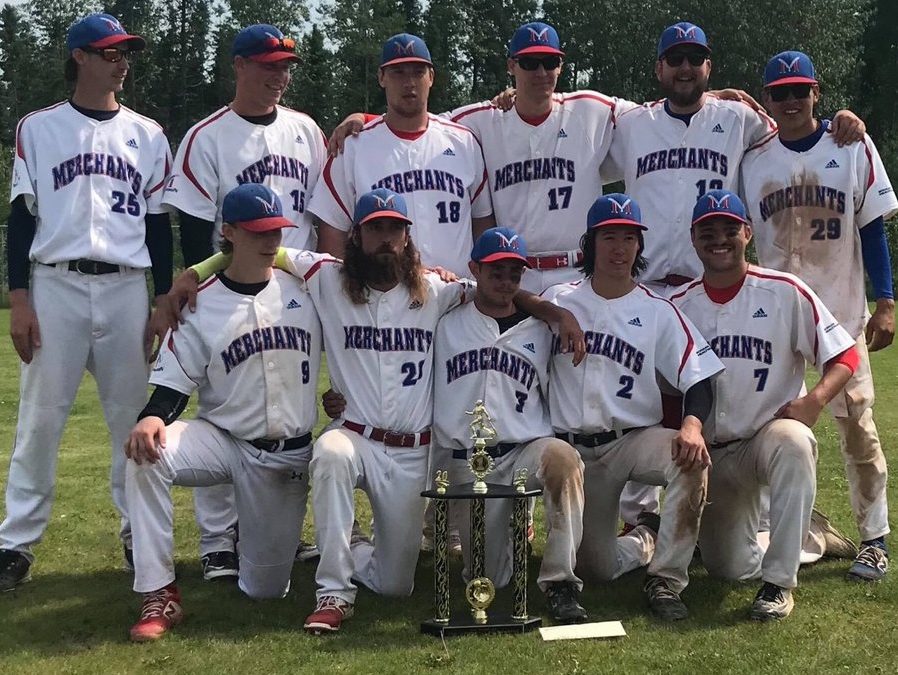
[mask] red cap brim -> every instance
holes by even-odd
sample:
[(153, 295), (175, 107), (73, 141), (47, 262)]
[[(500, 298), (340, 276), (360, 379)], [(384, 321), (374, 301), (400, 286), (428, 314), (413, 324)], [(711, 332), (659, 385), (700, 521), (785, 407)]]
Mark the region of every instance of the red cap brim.
[(146, 46), (146, 40), (140, 36), (127, 34), (115, 34), (94, 42), (89, 45), (92, 47), (101, 49), (115, 46), (124, 42), (130, 42), (129, 48), (133, 51), (142, 51)]
[(819, 84), (816, 79), (803, 76), (793, 76), (775, 80), (765, 86), (772, 87), (783, 85), (796, 84)]
[(697, 224), (709, 218), (716, 217), (723, 217), (746, 225), (747, 220), (742, 218), (735, 214), (728, 212), (719, 212), (715, 211), (704, 214), (697, 219), (693, 221), (693, 225)]
[(593, 229), (607, 226), (620, 225), (629, 225), (644, 230), (649, 229), (644, 225), (634, 220), (626, 219), (615, 219), (605, 220), (590, 226), (590, 229)]
[(272, 216), (274, 217), (263, 218), (250, 221), (244, 221), (233, 224), (252, 232), (265, 232), (277, 229), (296, 227), (292, 222), (281, 216)]
[(523, 262), (526, 267), (532, 267), (525, 257), (515, 253), (509, 252), (496, 252), (480, 259), (474, 262), (483, 263), (487, 263), (496, 262), (500, 260), (510, 259)]
[(286, 60), (291, 60), (295, 62), (300, 61), (300, 57), (294, 53), (285, 51), (273, 51), (249, 56), (244, 58), (260, 63), (269, 63), (278, 62)]
[(564, 52), (558, 49), (544, 45), (536, 45), (538, 46), (527, 47), (516, 52), (511, 58), (516, 58), (523, 55), (536, 54), (542, 54), (564, 56)]
[(360, 225), (377, 218), (390, 218), (400, 220), (410, 224), (412, 221), (406, 216), (396, 211), (390, 210), (382, 210), (373, 212), (364, 217), (358, 224)]
[(392, 59), (382, 64), (381, 64), (380, 68), (383, 68), (387, 66), (394, 65), (402, 63), (423, 63), (432, 67), (433, 67), (432, 62), (428, 60), (421, 57), (404, 57)]

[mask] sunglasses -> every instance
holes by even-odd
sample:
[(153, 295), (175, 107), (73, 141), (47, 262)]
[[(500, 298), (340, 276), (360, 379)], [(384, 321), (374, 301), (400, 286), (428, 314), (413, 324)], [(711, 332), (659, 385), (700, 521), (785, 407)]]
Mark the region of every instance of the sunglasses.
[(536, 71), (541, 64), (545, 71), (555, 70), (561, 66), (561, 57), (552, 55), (540, 57), (524, 56), (515, 60), (521, 68), (526, 71)]
[(808, 83), (793, 84), (767, 87), (767, 91), (771, 99), (775, 102), (782, 102), (787, 100), (790, 94), (797, 100), (808, 98), (810, 96), (812, 85)]
[(294, 52), (295, 50), (296, 43), (294, 39), (285, 37), (283, 38), (267, 37), (265, 44), (269, 51), (279, 51)]
[(130, 59), (135, 55), (132, 52), (120, 50), (116, 48), (101, 48), (85, 47), (81, 49), (87, 53), (99, 55), (104, 60), (111, 63), (117, 63), (126, 57)]
[(673, 67), (678, 67), (682, 65), (686, 59), (692, 67), (697, 67), (703, 65), (709, 58), (707, 54), (702, 52), (673, 52), (662, 56), (663, 60), (669, 65)]

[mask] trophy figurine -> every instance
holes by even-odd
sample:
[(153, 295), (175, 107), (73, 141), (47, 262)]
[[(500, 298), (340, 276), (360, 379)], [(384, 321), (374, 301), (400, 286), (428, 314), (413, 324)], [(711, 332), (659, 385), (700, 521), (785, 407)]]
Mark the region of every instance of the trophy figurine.
[(494, 460), (485, 450), (489, 441), (496, 438), (496, 430), (482, 400), (478, 400), (472, 410), (465, 412), (473, 417), (470, 426), (472, 434), (471, 438), (474, 442), (474, 450), (468, 462), (471, 471), (475, 478), (472, 490), (479, 495), (487, 492), (487, 485), (484, 479), (494, 468), (495, 464)]

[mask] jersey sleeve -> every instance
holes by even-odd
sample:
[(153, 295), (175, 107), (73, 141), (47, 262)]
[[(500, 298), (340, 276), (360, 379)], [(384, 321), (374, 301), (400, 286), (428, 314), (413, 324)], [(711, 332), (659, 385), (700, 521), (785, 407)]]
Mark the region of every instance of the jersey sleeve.
[(11, 183), (10, 202), (14, 201), (17, 197), (22, 196), (26, 206), (31, 214), (36, 215), (36, 187), (28, 165), (29, 157), (34, 153), (30, 141), (30, 125), (26, 125), (26, 119), (21, 119), (16, 130), (16, 142)]
[(753, 110), (748, 104), (737, 102), (735, 103), (743, 107), (743, 149), (747, 149), (755, 145), (776, 131), (776, 126), (772, 119), (764, 112)]
[(276, 259), (276, 266), (292, 275), (303, 282), (310, 278), (323, 262), (327, 261), (332, 262), (337, 260), (328, 254), (319, 253), (311, 251), (287, 248), (281, 248)]
[(428, 280), (435, 288), (437, 300), (439, 304), (439, 312), (441, 316), (455, 307), (459, 306), (473, 299), (476, 283), (468, 279), (461, 279), (451, 282), (444, 282), (435, 273), (427, 273)]
[(793, 349), (802, 354), (807, 361), (813, 363), (820, 372), (828, 361), (853, 346), (855, 342), (811, 289), (797, 278), (791, 277), (794, 297), (793, 320)]
[(474, 175), (478, 177), (472, 185), (469, 190), (472, 203), (471, 212), (472, 218), (480, 218), (490, 216), (493, 212), (493, 207), (488, 182), (488, 175), (485, 166), (482, 149), (479, 142), (472, 137), (471, 150), (474, 161), (475, 168)]
[(665, 379), (684, 394), (695, 384), (722, 371), (724, 367), (705, 339), (689, 319), (671, 304), (663, 314), (663, 321), (659, 322), (659, 339), (657, 343), (655, 358), (656, 368)]
[(190, 314), (176, 332), (169, 331), (164, 339), (149, 379), (150, 384), (167, 387), (188, 396), (206, 382), (206, 370), (210, 360), (210, 354), (198, 326), (198, 318), (196, 314)]
[(864, 141), (857, 144), (857, 152), (862, 155), (856, 163), (856, 192), (854, 196), (856, 216), (855, 220), (860, 228), (876, 219), (882, 217), (887, 220), (898, 211), (898, 199), (887, 175), (881, 158), (876, 147), (871, 139), (865, 135)]
[(352, 224), (352, 214), (355, 208), (356, 192), (349, 170), (351, 164), (348, 155), (355, 154), (350, 146), (354, 144), (357, 139), (347, 139), (347, 145), (343, 153), (326, 161), (321, 176), (316, 184), (308, 209), (325, 223), (339, 230), (348, 231)]
[(145, 195), (147, 214), (159, 214), (167, 212), (162, 202), (165, 188), (169, 179), (173, 163), (168, 140), (161, 131), (156, 140), (156, 159), (153, 170), (153, 174), (145, 179), (146, 191)]
[(219, 176), (213, 148), (206, 140), (208, 136), (193, 128), (185, 137), (177, 151), (172, 172), (162, 197), (162, 203), (206, 221), (216, 221), (218, 211), (217, 196), (219, 189)]

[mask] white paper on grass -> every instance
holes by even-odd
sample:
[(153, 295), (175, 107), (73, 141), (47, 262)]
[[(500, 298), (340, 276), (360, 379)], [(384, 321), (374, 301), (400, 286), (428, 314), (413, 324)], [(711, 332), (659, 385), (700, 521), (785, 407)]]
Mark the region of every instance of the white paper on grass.
[(551, 627), (541, 627), (539, 631), (544, 641), (571, 639), (598, 638), (623, 637), (626, 633), (620, 621), (606, 621), (581, 624), (555, 626)]

